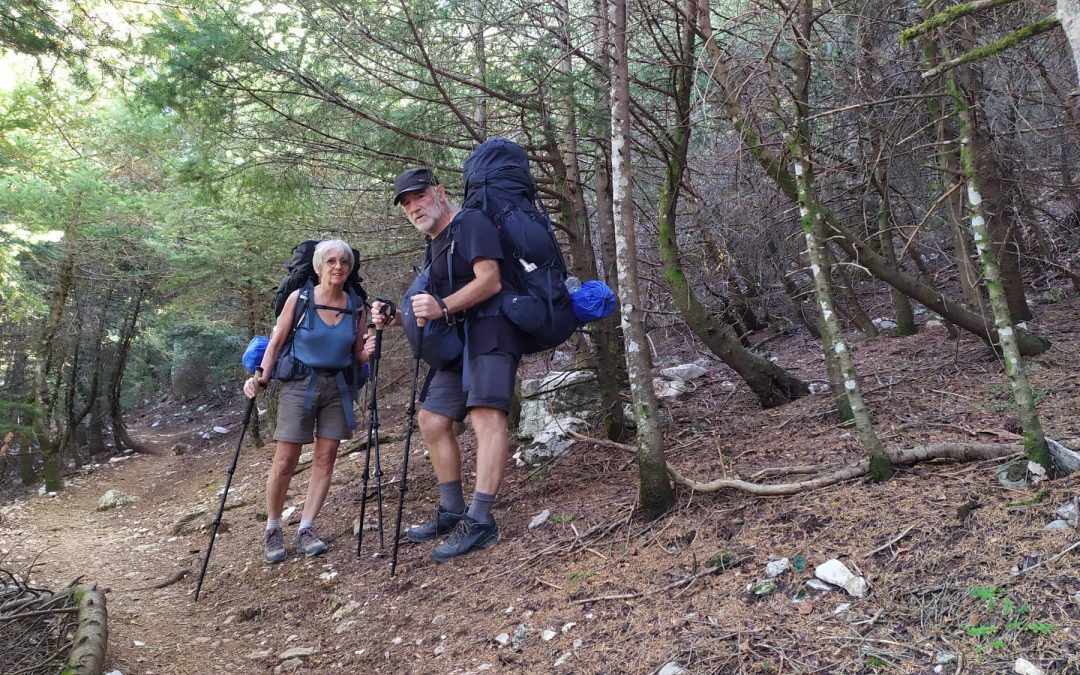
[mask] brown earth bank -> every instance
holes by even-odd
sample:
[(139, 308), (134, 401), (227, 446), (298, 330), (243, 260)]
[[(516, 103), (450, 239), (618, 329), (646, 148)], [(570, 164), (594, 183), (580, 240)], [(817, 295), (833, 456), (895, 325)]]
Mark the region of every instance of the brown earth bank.
[[(1020, 656), (1050, 673), (1080, 673), (1080, 550), (1077, 529), (1044, 530), (1057, 509), (1080, 494), (1080, 475), (1007, 490), (995, 478), (1002, 461), (968, 464), (942, 461), (903, 469), (886, 484), (851, 482), (789, 497), (763, 498), (730, 491), (704, 495), (680, 490), (674, 512), (650, 524), (639, 519), (633, 456), (580, 442), (569, 455), (545, 467), (510, 468), (495, 511), (504, 541), (496, 547), (439, 566), (429, 558), (431, 545), (401, 544), (396, 578), (388, 574), (403, 442), (382, 444), (384, 548), (380, 551), (375, 500), (368, 502), (363, 554), (358, 557), (352, 523), (358, 511), (363, 452), (341, 458), (319, 527), (332, 549), (312, 560), (294, 554), (276, 567), (262, 563), (263, 489), (272, 449), (244, 447), (199, 603), (193, 601), (195, 582), (236, 439), (243, 402), (207, 407), (168, 405), (142, 411), (131, 430), (155, 452), (80, 472), (58, 496), (8, 495), (0, 513), (0, 560), (43, 585), (61, 586), (79, 576), (107, 587), (110, 638), (106, 669), (130, 673), (274, 672), (475, 673), (483, 672), (650, 673), (677, 664), (692, 673), (1007, 673)], [(906, 338), (855, 339), (856, 360), (879, 434), (889, 448), (944, 441), (1015, 442), (1017, 429), (1001, 364), (981, 343), (965, 338), (954, 342), (939, 328)], [(682, 399), (663, 404), (671, 418), (665, 432), (668, 461), (692, 478), (751, 477), (764, 468), (852, 462), (862, 456), (854, 432), (837, 423), (828, 394), (813, 395), (779, 408), (763, 411), (730, 370), (716, 362)], [(1047, 434), (1060, 440), (1080, 438), (1080, 340), (1075, 333), (1078, 301), (1042, 307), (1033, 328), (1054, 340), (1054, 348), (1030, 361), (1030, 374)], [(439, 494), (417, 434), (410, 462), (404, 524), (426, 519)], [(778, 336), (766, 344), (781, 365), (811, 381), (825, 378), (820, 353), (808, 338)], [(836, 557), (870, 584), (864, 599), (834, 590), (819, 595), (807, 586), (817, 564)], [(383, 397), (382, 432), (400, 438), (404, 424), (402, 395)], [(793, 564), (770, 593), (756, 594), (770, 560), (787, 557)], [(139, 500), (104, 512), (95, 509), (109, 488)], [(287, 505), (300, 506), (307, 473), (295, 478)], [(689, 336), (673, 331), (656, 343), (692, 345)], [(406, 363), (387, 361), (383, 373), (404, 375)], [(169, 451), (179, 440), (194, 447), (180, 457)], [(546, 508), (552, 517), (534, 529), (528, 524)], [(208, 440), (198, 436), (216, 425), (229, 430)], [(473, 442), (468, 431), (462, 438), (469, 464)], [(285, 533), (290, 538), (300, 514), (297, 508)], [(688, 346), (677, 357), (700, 359)]]

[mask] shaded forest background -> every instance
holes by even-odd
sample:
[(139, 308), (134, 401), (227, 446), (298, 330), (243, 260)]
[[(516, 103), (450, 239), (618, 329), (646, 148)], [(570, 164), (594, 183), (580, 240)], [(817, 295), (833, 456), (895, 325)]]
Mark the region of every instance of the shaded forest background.
[[(1080, 294), (1079, 94), (1065, 11), (1043, 2), (629, 2), (528, 3), (475, 0), (449, 3), (183, 2), (167, 5), (65, 1), (5, 3), (0, 16), (0, 47), (7, 72), (0, 97), (0, 482), (62, 486), (62, 471), (107, 450), (138, 447), (125, 431), (125, 414), (152, 401), (235, 396), (246, 339), (268, 331), (270, 296), (296, 241), (315, 236), (342, 236), (358, 248), (368, 291), (399, 296), (423, 243), (389, 201), (393, 176), (409, 165), (429, 164), (460, 197), (460, 167), (467, 153), (488, 135), (509, 136), (529, 149), (544, 201), (577, 277), (605, 279), (632, 312), (591, 326), (588, 338), (574, 342), (576, 358), (599, 372), (612, 440), (628, 438), (623, 406), (636, 357), (650, 358), (650, 349), (623, 349), (660, 326), (720, 358), (740, 376), (764, 408), (805, 396), (810, 386), (762, 354), (754, 334), (765, 328), (821, 338), (840, 418), (854, 418), (866, 451), (882, 456), (844, 353), (843, 333), (910, 335), (916, 312), (933, 311), (957, 338), (975, 336), (1008, 351), (1003, 329), (1023, 356), (1042, 353), (1050, 344), (1024, 328), (1037, 306)], [(649, 438), (650, 392), (634, 390), (639, 448), (659, 449), (659, 434)], [(1011, 371), (1023, 429), (1030, 436), (1036, 402)]]

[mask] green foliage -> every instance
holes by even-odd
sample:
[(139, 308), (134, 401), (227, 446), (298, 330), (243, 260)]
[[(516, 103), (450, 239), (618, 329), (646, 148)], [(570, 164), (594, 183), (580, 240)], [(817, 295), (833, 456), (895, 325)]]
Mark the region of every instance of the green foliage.
[(1057, 629), (1053, 623), (1030, 621), (1031, 608), (1025, 604), (1018, 604), (1001, 589), (994, 587), (975, 585), (969, 589), (968, 596), (982, 603), (981, 611), (975, 613), (980, 617), (979, 623), (965, 623), (960, 626), (965, 634), (977, 641), (976, 653), (984, 653), (988, 651), (998, 651), (1004, 648), (1022, 633), (1027, 633), (1038, 636), (1048, 635)]

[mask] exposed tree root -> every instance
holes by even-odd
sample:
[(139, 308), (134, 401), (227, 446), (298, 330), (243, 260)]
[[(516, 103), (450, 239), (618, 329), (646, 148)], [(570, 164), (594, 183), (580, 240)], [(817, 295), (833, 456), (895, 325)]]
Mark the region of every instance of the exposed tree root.
[[(738, 479), (718, 479), (702, 482), (688, 478), (668, 462), (667, 471), (675, 482), (696, 492), (709, 493), (729, 489), (734, 489), (757, 495), (789, 495), (820, 488), (869, 475), (871, 460), (865, 459), (805, 481), (773, 484), (760, 484)], [(886, 450), (887, 457), (893, 465), (904, 466), (916, 464), (936, 459), (951, 459), (962, 462), (969, 462), (1023, 455), (1024, 449), (1021, 444), (951, 443), (942, 443), (899, 450)], [(571, 436), (577, 440), (605, 447), (611, 447), (637, 453), (634, 446), (583, 436), (568, 430)], [(788, 470), (776, 469), (777, 473), (801, 473), (808, 467), (795, 467)]]

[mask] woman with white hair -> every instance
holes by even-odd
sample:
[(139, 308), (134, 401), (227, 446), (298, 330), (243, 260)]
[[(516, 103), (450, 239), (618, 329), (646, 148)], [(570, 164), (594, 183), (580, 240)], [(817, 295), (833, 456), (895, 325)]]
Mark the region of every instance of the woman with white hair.
[(362, 332), (364, 309), (362, 302), (344, 286), (355, 261), (351, 246), (340, 239), (321, 241), (315, 248), (311, 265), (318, 277), (318, 284), (309, 283), (289, 296), (278, 318), (260, 367), (244, 385), (245, 394), (252, 398), (268, 385), (283, 349), (292, 338), (294, 358), (303, 365), (304, 377), (282, 383), (274, 438), (277, 445), (267, 483), (266, 499), (267, 521), (264, 539), (264, 560), (271, 564), (284, 560), (287, 554), (281, 520), (286, 495), (304, 443), (315, 443), (311, 473), (299, 527), (294, 537), (295, 549), (309, 557), (324, 553), (329, 546), (315, 533), (314, 522), (328, 494), (337, 451), (341, 441), (352, 437), (355, 422), (352, 411), (353, 397), (344, 376), (356, 363), (366, 363), (374, 348), (374, 337), (365, 340)]

